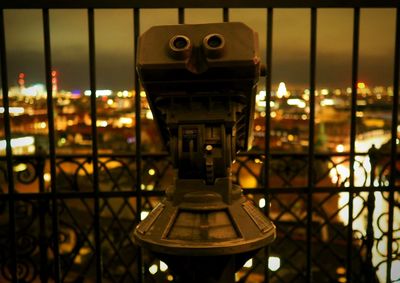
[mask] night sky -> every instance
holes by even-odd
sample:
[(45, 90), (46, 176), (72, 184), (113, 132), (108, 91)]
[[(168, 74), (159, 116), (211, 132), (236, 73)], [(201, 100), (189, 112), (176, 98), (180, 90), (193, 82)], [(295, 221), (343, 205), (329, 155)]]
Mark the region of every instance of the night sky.
[[(133, 88), (134, 57), (133, 42), (133, 22), (131, 10), (95, 10), (97, 74), (97, 89), (125, 90)], [(275, 9), (274, 13), (272, 82), (274, 88), (283, 80), (289, 88), (306, 88), (309, 80), (310, 9)], [(87, 14), (86, 10), (50, 10), (52, 57), (53, 66), (59, 73), (59, 89), (72, 90), (83, 90), (89, 88), (88, 41)], [(351, 80), (353, 9), (318, 9), (317, 47), (317, 87), (344, 88), (349, 87)], [(382, 85), (387, 86), (392, 85), (393, 77), (393, 62), (395, 27), (395, 9), (361, 9), (359, 80), (370, 86)], [(18, 72), (26, 73), (26, 84), (44, 83), (44, 67), (43, 34), (40, 10), (5, 10), (6, 37), (10, 86), (16, 85)], [(243, 21), (259, 33), (261, 55), (265, 63), (266, 19), (266, 10), (258, 9), (230, 9), (230, 21)], [(177, 24), (177, 9), (153, 10), (141, 10), (141, 33), (154, 25)], [(185, 15), (187, 23), (222, 22), (222, 11), (218, 9), (187, 9)]]

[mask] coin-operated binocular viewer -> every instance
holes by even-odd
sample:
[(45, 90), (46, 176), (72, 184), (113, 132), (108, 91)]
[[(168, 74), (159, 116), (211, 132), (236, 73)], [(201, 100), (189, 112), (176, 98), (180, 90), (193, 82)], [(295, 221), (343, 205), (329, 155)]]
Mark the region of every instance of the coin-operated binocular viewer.
[(217, 24), (158, 26), (151, 28), (140, 37), (137, 52), (137, 69), (152, 111), (164, 141), (171, 154), (176, 175), (174, 185), (166, 190), (166, 196), (136, 228), (134, 234), (136, 242), (167, 263), (177, 282), (234, 282), (234, 272), (263, 247), (271, 243), (275, 237), (275, 227), (270, 220), (243, 195), (240, 187), (231, 182), (231, 166), (238, 151), (245, 151), (251, 141), (256, 87), (260, 74), (257, 34), (243, 23), (219, 23)]

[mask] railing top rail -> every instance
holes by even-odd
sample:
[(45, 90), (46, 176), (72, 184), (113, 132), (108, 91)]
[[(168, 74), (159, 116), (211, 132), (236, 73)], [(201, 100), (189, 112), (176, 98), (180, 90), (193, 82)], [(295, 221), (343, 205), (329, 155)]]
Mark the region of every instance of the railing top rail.
[[(288, 157), (299, 158), (307, 157), (308, 153), (304, 152), (273, 152), (269, 155), (274, 158)], [(318, 158), (341, 157), (347, 157), (350, 155), (349, 152), (316, 152), (314, 156)], [(135, 158), (137, 154), (133, 153), (127, 153), (105, 154), (99, 153), (97, 157), (104, 158)], [(37, 158), (49, 158), (49, 154), (39, 155), (32, 154), (30, 155), (15, 155), (13, 156), (16, 161), (27, 160), (31, 160)], [(65, 159), (84, 158), (90, 158), (93, 156), (89, 153), (85, 154), (57, 154), (57, 158)], [(140, 155), (144, 158), (151, 158), (160, 159), (169, 157), (169, 152), (159, 152), (157, 153), (143, 153)], [(237, 156), (240, 157), (248, 157), (253, 158), (262, 157), (266, 154), (262, 151), (253, 151), (251, 152), (239, 152)], [(368, 152), (358, 152), (354, 154), (357, 156), (364, 156), (368, 155)], [(391, 156), (389, 152), (382, 152), (379, 154), (383, 157)], [(6, 161), (6, 156), (0, 154), (0, 161)], [(396, 154), (400, 157), (400, 152)]]
[(167, 0), (169, 1), (161, 0), (2, 0), (0, 3), (0, 8), (24, 9), (31, 8), (35, 9), (48, 8), (73, 8), (155, 8), (270, 8), (339, 8), (391, 8), (400, 7), (400, 0), (228, 0)]

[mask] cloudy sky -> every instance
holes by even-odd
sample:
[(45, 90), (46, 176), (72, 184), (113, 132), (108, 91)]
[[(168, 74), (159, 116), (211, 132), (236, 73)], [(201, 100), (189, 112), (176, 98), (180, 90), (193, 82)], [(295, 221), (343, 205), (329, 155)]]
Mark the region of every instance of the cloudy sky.
[[(131, 10), (95, 10), (95, 17), (97, 72), (97, 88), (120, 90), (133, 88), (134, 57), (133, 42), (133, 18)], [(275, 88), (281, 81), (285, 81), (289, 88), (303, 88), (308, 86), (309, 79), (310, 9), (275, 9), (274, 13), (272, 81)], [(50, 10), (52, 57), (54, 67), (59, 73), (59, 88), (70, 90), (77, 89), (82, 90), (89, 88), (87, 11), (83, 10)], [(351, 84), (351, 62), (353, 13), (352, 9), (318, 9), (317, 49), (317, 87), (345, 88)], [(362, 9), (361, 14), (359, 79), (371, 86), (382, 85), (387, 86), (392, 84), (393, 76), (393, 62), (395, 27), (395, 9)], [(18, 72), (25, 72), (27, 84), (44, 82), (43, 30), (40, 10), (5, 10), (7, 54), (10, 86), (16, 85)], [(230, 21), (243, 21), (259, 33), (262, 58), (265, 62), (266, 22), (266, 9), (231, 9)], [(141, 33), (153, 25), (177, 24), (178, 15), (176, 9), (156, 10), (141, 10)], [(185, 13), (186, 23), (222, 22), (222, 11), (218, 9), (187, 9)]]

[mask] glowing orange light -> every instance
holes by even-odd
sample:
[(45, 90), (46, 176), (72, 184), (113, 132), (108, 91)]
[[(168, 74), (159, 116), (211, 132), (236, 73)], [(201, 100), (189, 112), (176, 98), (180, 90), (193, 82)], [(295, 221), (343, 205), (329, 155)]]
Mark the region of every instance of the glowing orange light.
[(57, 76), (57, 72), (56, 71), (52, 71), (51, 75), (54, 77), (55, 76)]
[(360, 81), (357, 85), (358, 88), (363, 89), (366, 87), (365, 83), (361, 82)]
[(21, 72), (20, 74), (19, 72), (18, 79), (18, 84), (20, 87), (24, 87), (25, 83), (24, 77), (25, 79), (25, 74)]

